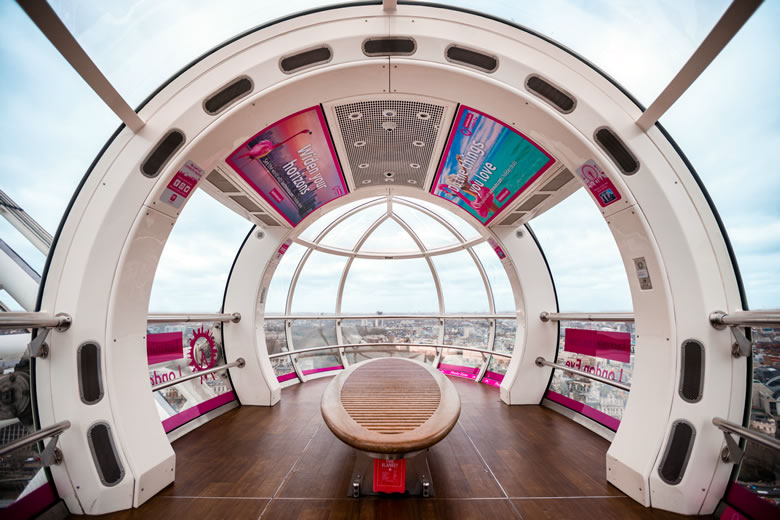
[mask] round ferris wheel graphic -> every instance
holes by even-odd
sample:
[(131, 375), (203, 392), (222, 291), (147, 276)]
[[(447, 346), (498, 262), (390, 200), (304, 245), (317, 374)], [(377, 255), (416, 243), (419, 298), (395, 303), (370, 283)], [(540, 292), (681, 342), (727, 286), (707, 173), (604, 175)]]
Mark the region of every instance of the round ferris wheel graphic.
[(205, 329), (202, 327), (194, 331), (193, 336), (190, 342), (190, 366), (195, 372), (209, 369), (216, 365), (217, 359), (217, 351), (214, 339), (211, 331)]

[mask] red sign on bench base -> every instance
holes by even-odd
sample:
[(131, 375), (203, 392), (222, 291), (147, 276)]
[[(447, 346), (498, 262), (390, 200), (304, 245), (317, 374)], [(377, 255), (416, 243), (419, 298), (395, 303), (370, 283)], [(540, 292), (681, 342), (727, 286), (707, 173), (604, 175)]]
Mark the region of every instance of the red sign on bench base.
[(406, 460), (402, 459), (398, 460), (392, 460), (374, 459), (373, 492), (398, 493), (403, 493), (405, 490), (405, 480)]

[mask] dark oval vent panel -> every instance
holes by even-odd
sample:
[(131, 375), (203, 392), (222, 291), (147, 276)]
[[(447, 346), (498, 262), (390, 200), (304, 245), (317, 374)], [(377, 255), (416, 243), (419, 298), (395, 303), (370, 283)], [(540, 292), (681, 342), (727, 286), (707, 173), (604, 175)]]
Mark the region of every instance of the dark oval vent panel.
[(235, 80), (212, 95), (204, 101), (204, 109), (209, 115), (214, 115), (220, 112), (239, 99), (245, 96), (252, 91), (253, 87), (252, 81), (247, 77), (240, 77)]
[(101, 372), (100, 346), (94, 342), (87, 342), (79, 346), (77, 353), (77, 361), (79, 388), (81, 400), (86, 404), (91, 405), (98, 403), (103, 398), (103, 392)]
[(143, 175), (152, 178), (157, 176), (171, 157), (185, 142), (185, 137), (183, 133), (177, 130), (172, 130), (162, 138), (153, 150), (142, 164), (141, 169)]
[(104, 422), (99, 422), (90, 427), (87, 433), (88, 442), (98, 474), (103, 484), (107, 486), (113, 486), (119, 483), (123, 478), (124, 474), (124, 470), (119, 460), (117, 455), (113, 438), (108, 424)]
[(602, 128), (596, 131), (595, 136), (596, 141), (618, 166), (624, 174), (631, 175), (637, 172), (639, 168), (639, 164), (634, 156), (617, 136), (609, 128)]
[(497, 57), (480, 52), (475, 50), (462, 47), (455, 45), (451, 45), (446, 50), (445, 56), (449, 61), (477, 69), (486, 72), (491, 73), (498, 69), (498, 61)]
[(695, 438), (695, 430), (691, 424), (686, 421), (678, 420), (673, 423), (670, 437), (661, 463), (659, 467), (659, 475), (664, 482), (671, 485), (675, 485), (680, 483), (683, 477), (692, 449)]
[(695, 340), (687, 340), (682, 344), (681, 357), (681, 374), (679, 391), (682, 398), (686, 401), (694, 403), (700, 401), (703, 392), (704, 370), (704, 348), (702, 344)]
[(416, 50), (416, 42), (412, 38), (396, 37), (390, 38), (374, 38), (368, 39), (363, 42), (363, 52), (368, 56), (376, 56), (399, 55), (406, 56), (414, 54)]
[(576, 106), (576, 100), (569, 94), (536, 75), (531, 75), (526, 82), (526, 86), (528, 90), (545, 100), (562, 113), (569, 113), (573, 111)]
[(280, 67), (283, 72), (290, 74), (315, 65), (329, 62), (332, 58), (332, 52), (330, 48), (326, 46), (323, 46), (308, 50), (289, 56), (283, 57), (280, 61)]

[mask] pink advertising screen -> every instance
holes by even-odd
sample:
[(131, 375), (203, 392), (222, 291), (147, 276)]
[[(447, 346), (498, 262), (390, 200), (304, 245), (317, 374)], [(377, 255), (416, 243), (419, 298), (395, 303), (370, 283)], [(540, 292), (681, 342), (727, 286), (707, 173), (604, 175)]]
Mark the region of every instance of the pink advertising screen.
[(321, 108), (314, 106), (291, 115), (262, 130), (235, 150), (225, 161), (245, 180), (284, 218), (295, 227), (308, 215), (325, 204), (347, 193), (346, 184), (336, 156)]
[(554, 158), (530, 139), (502, 122), (472, 108), (461, 106), (456, 116), (431, 193), (457, 204), (486, 225), (555, 162)]

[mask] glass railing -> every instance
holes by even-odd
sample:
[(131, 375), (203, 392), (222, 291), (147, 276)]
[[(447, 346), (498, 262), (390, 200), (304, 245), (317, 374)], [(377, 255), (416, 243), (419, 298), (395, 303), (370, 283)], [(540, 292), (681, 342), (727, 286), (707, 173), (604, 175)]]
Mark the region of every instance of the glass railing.
[[(556, 363), (619, 383), (630, 385), (633, 370), (635, 337), (633, 322), (561, 321), (559, 347)], [(545, 397), (550, 400), (580, 413), (613, 430), (618, 429), (629, 395), (627, 391), (583, 376), (556, 369)]]
[[(776, 439), (780, 439), (780, 413), (778, 401), (780, 397), (780, 328), (751, 328), (751, 334), (753, 349), (753, 369), (752, 392), (749, 429)], [(780, 506), (780, 452), (769, 447), (752, 441), (747, 441), (736, 481), (731, 487), (727, 499), (745, 513), (759, 515), (761, 511), (773, 511), (777, 516)]]
[[(222, 342), (221, 323), (173, 322), (147, 325), (147, 341), (148, 375), (152, 386), (172, 381), (226, 364)], [(236, 400), (232, 385), (226, 371), (207, 374), (155, 392), (155, 403), (165, 431), (169, 432), (200, 416)]]

